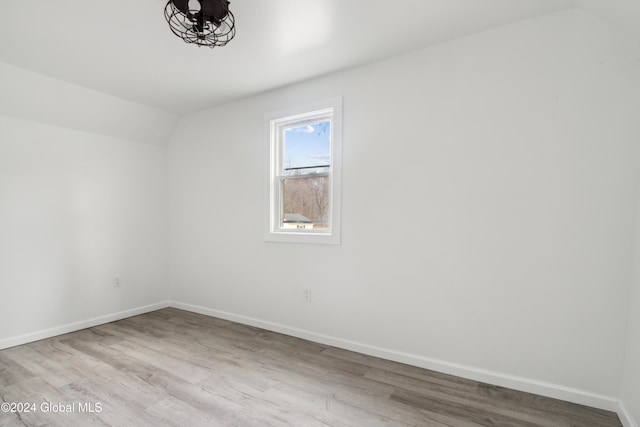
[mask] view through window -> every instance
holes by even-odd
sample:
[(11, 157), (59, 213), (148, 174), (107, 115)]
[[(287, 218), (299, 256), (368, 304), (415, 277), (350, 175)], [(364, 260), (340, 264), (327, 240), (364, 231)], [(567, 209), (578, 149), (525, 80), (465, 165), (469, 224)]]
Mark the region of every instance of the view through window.
[(282, 205), (281, 228), (312, 229), (329, 229), (330, 194), (331, 188), (331, 120), (325, 120), (320, 122), (285, 129), (283, 149), (282, 194), (283, 201)]

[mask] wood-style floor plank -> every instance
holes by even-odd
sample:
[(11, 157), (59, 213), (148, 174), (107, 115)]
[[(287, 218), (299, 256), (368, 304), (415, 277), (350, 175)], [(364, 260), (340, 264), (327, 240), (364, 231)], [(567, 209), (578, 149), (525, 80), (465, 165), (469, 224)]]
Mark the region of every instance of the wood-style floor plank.
[[(349, 427), (357, 426), (440, 427), (517, 426), (530, 427), (620, 427), (621, 423), (614, 413), (507, 389), (368, 356), (224, 320), (173, 309), (163, 310), (0, 351), (0, 401), (35, 404), (36, 411), (0, 412), (0, 426), (234, 426), (238, 427), (287, 426)], [(72, 408), (72, 412), (54, 412), (55, 405)]]

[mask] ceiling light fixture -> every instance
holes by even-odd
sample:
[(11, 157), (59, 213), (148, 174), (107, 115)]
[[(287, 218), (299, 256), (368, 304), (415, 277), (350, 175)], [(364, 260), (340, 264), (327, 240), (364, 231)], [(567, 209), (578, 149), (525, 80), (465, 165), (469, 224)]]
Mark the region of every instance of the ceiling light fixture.
[(169, 0), (165, 7), (165, 17), (173, 33), (182, 38), (185, 42), (212, 48), (225, 45), (235, 37), (235, 19), (229, 8), (229, 1), (225, 0)]

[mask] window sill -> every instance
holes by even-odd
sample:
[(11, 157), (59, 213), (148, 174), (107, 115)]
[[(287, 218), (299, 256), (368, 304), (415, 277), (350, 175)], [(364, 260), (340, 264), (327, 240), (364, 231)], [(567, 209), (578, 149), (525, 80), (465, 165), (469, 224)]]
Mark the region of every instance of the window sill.
[(314, 233), (288, 232), (270, 232), (264, 234), (264, 240), (270, 242), (292, 243), (313, 244), (321, 244), (340, 245), (340, 239), (337, 235)]

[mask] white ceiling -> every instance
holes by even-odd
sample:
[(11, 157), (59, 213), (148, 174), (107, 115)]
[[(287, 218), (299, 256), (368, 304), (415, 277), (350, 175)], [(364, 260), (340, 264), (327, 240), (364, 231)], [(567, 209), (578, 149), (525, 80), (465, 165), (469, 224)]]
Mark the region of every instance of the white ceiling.
[(171, 33), (163, 15), (165, 0), (112, 0), (108, 2), (71, 0), (20, 0), (4, 2), (0, 16), (0, 61), (75, 84), (177, 114), (190, 113), (243, 97), (317, 76), (400, 54), (520, 20), (575, 7), (575, 0), (232, 0), (231, 9), (236, 19), (237, 37), (225, 47), (212, 49), (187, 45)]

